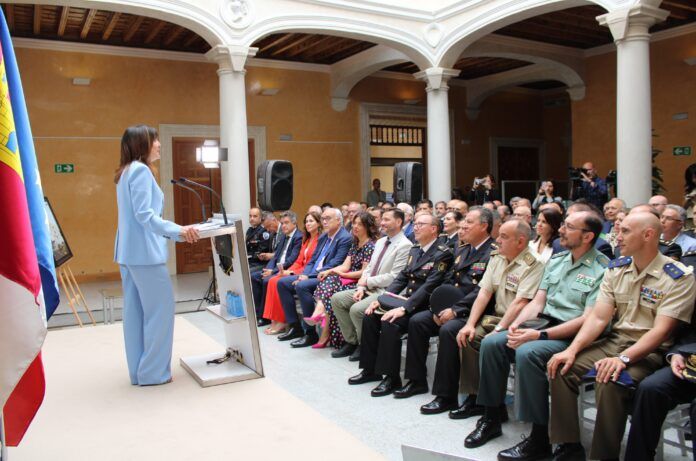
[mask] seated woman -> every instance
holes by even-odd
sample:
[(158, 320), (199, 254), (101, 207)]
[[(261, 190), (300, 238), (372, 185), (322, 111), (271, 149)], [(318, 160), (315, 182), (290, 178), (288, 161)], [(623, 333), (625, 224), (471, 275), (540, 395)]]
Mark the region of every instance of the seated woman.
[[(310, 325), (322, 323), (322, 333), (318, 343), (312, 346), (316, 349), (326, 347), (327, 343), (336, 348), (340, 348), (344, 341), (336, 318), (331, 309), (330, 299), (335, 293), (354, 288), (362, 275), (363, 271), (368, 264), (374, 250), (374, 244), (380, 235), (373, 216), (368, 212), (359, 212), (353, 219), (352, 232), (354, 240), (346, 258), (341, 265), (320, 273), (318, 278), (321, 280), (314, 293), (316, 301), (316, 306), (312, 317), (303, 319)], [(329, 316), (327, 329), (327, 311)]]
[(540, 258), (543, 263), (547, 263), (553, 253), (553, 242), (559, 235), (559, 230), (561, 226), (563, 218), (560, 212), (551, 207), (546, 207), (538, 213), (536, 226), (537, 238), (533, 241), (529, 241), (529, 246)]
[(304, 230), (303, 241), (299, 255), (294, 263), (286, 270), (280, 269), (278, 273), (268, 281), (263, 316), (264, 318), (272, 321), (271, 325), (264, 331), (265, 334), (274, 335), (278, 334), (284, 331), (287, 327), (285, 316), (280, 300), (277, 289), (277, 282), (283, 277), (302, 273), (306, 265), (311, 259), (317, 244), (318, 238), (322, 231), (321, 218), (319, 213), (314, 211), (306, 214), (304, 220)]
[(532, 208), (536, 211), (544, 204), (549, 203), (562, 203), (562, 198), (559, 196), (554, 196), (554, 185), (552, 181), (543, 181), (537, 195), (532, 204)]

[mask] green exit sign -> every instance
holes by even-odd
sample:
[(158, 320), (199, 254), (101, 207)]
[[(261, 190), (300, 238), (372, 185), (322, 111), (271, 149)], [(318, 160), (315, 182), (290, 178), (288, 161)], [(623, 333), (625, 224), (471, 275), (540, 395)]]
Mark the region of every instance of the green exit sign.
[(55, 173), (72, 173), (75, 171), (74, 164), (56, 164), (55, 163), (54, 168)]
[(678, 147), (673, 147), (673, 155), (676, 156), (690, 156), (692, 152), (691, 147), (692, 146), (676, 146)]

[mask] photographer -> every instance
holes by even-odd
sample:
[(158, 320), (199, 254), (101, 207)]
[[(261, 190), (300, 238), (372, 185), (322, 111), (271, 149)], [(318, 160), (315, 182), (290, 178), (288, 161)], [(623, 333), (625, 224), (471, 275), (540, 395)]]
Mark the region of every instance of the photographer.
[(532, 206), (534, 211), (538, 211), (540, 206), (547, 203), (554, 203), (552, 202), (562, 203), (562, 199), (559, 195), (554, 197), (554, 185), (552, 181), (543, 181), (536, 197), (533, 202)]
[(495, 200), (500, 200), (500, 196), (499, 192), (495, 187), (495, 180), (491, 174), (488, 174), (481, 178), (475, 178), (472, 187), (472, 189), (469, 194), (469, 205), (473, 206), (476, 205), (481, 206), (485, 202), (491, 202)]
[[(575, 182), (580, 181), (579, 185), (573, 187), (573, 201), (583, 197), (590, 203), (596, 206), (601, 210), (604, 204), (607, 200), (607, 186), (605, 181), (601, 178), (597, 176), (594, 166), (591, 162), (587, 162), (577, 171), (571, 171), (571, 180)], [(579, 173), (579, 176), (575, 176), (574, 173)]]

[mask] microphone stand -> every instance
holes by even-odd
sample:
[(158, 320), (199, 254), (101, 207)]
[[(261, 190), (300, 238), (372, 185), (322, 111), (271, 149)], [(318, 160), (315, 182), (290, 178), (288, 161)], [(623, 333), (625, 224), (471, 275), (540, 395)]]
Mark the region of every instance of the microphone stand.
[(223, 203), (221, 196), (213, 189), (209, 187), (191, 180), (180, 176), (179, 180), (180, 182), (201, 187), (211, 192), (215, 196), (217, 197), (220, 203), (220, 206), (223, 217), (224, 225), (227, 226), (229, 225), (226, 212)]
[(195, 194), (199, 201), (201, 205), (202, 214), (202, 218), (201, 222), (205, 222), (206, 211), (204, 202), (198, 192), (192, 188), (180, 182), (179, 180), (171, 179), (171, 183), (175, 185), (179, 186)]

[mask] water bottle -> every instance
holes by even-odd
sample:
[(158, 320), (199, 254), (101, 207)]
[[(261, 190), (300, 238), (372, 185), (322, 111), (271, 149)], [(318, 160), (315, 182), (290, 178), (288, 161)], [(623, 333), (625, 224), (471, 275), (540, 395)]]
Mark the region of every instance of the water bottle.
[(232, 291), (227, 291), (226, 296), (226, 310), (227, 314), (233, 317), (235, 316), (235, 310), (234, 306), (235, 300), (234, 295)]
[(235, 293), (235, 317), (240, 318), (244, 318), (246, 315), (244, 305), (242, 298), (239, 294)]

